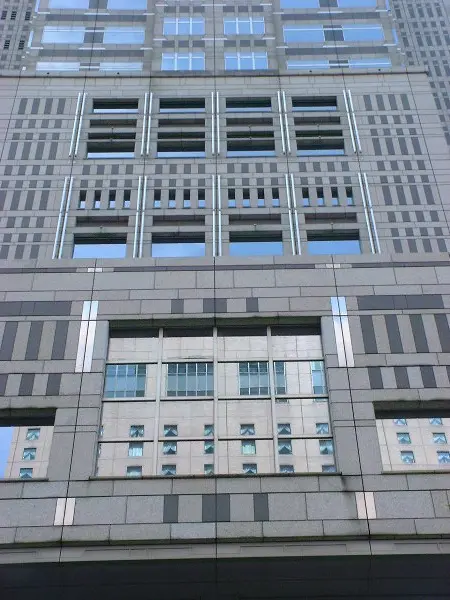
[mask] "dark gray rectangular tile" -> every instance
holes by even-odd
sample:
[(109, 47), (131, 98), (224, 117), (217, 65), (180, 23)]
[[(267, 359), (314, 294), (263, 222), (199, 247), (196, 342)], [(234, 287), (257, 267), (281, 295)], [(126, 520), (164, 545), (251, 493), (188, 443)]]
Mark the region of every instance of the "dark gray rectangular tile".
[(246, 299), (246, 312), (259, 312), (259, 298), (249, 297), (247, 298)]
[(57, 321), (55, 331), (53, 343), (51, 356), (52, 360), (64, 359), (67, 340), (69, 321)]
[(435, 314), (434, 317), (439, 339), (441, 344), (442, 352), (450, 352), (450, 329), (448, 321), (448, 318), (446, 314)]
[(381, 368), (379, 367), (368, 367), (368, 372), (370, 387), (372, 389), (384, 389), (382, 377)]
[(420, 369), (424, 388), (436, 388), (437, 386), (433, 368), (434, 367), (426, 365), (428, 366), (421, 366)]
[(59, 373), (52, 373), (48, 375), (46, 390), (46, 394), (50, 396), (56, 396), (60, 394), (60, 390), (61, 380), (62, 375)]
[(364, 348), (366, 354), (374, 354), (378, 353), (378, 351), (374, 329), (373, 320), (371, 316), (364, 316), (360, 316), (360, 320), (363, 340)]
[(18, 396), (28, 396), (32, 395), (33, 388), (34, 384), (35, 374), (33, 373), (25, 373), (21, 375), (21, 380), (20, 382)]
[(410, 389), (410, 383), (407, 370), (407, 367), (403, 366), (394, 367), (394, 374), (395, 376), (397, 389)]
[(174, 314), (183, 314), (184, 312), (184, 300), (182, 299), (172, 299), (171, 302), (171, 313)]
[(403, 353), (403, 347), (401, 339), (398, 321), (397, 315), (389, 314), (385, 316), (385, 320), (388, 337), (389, 341), (390, 349), (392, 353)]
[(202, 497), (202, 522), (230, 522), (230, 494), (204, 494)]
[(254, 509), (254, 521), (269, 521), (269, 516), (268, 493), (253, 493)]
[(0, 349), (0, 360), (11, 360), (15, 342), (16, 334), (17, 334), (18, 322), (12, 321), (8, 321), (5, 325), (1, 344)]
[(25, 356), (25, 360), (37, 360), (42, 336), (43, 326), (43, 321), (35, 321), (31, 323)]
[(414, 314), (409, 316), (410, 321), (414, 340), (417, 352), (422, 353), (428, 353), (429, 349), (424, 326), (422, 316), (418, 314)]
[(0, 396), (4, 396), (6, 389), (7, 382), (8, 378), (8, 375), (6, 374), (1, 373), (0, 376)]
[(175, 495), (164, 495), (163, 523), (178, 523), (179, 500), (179, 496), (174, 494)]

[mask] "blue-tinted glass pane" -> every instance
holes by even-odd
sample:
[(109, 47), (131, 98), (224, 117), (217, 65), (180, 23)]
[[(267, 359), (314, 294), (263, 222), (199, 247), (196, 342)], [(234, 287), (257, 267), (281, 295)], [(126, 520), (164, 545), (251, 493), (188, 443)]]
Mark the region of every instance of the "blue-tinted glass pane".
[(343, 26), (343, 30), (344, 36), (345, 41), (384, 41), (384, 34), (383, 29), (381, 25), (376, 25), (364, 27), (354, 25), (356, 26)]
[(319, 8), (319, 0), (281, 0), (280, 5), (282, 9), (291, 8)]
[(372, 8), (377, 6), (377, 0), (338, 0), (338, 6), (341, 8), (351, 8), (355, 7), (360, 8)]
[(359, 240), (327, 239), (316, 240), (308, 240), (308, 250), (309, 254), (361, 254), (361, 248)]
[(145, 33), (144, 29), (124, 28), (106, 28), (104, 34), (103, 39), (103, 43), (108, 44), (143, 44), (145, 40)]
[(94, 243), (83, 243), (75, 242), (73, 250), (73, 258), (124, 258), (126, 255), (126, 242), (114, 243), (104, 243), (100, 242)]
[(147, 0), (108, 0), (107, 8), (113, 10), (132, 10), (147, 9)]
[(83, 27), (79, 27), (69, 28), (48, 26), (44, 28), (41, 41), (42, 43), (55, 44), (84, 44), (85, 28)]
[(284, 41), (287, 43), (294, 43), (317, 42), (323, 42), (325, 38), (323, 29), (320, 25), (319, 27), (313, 27), (309, 28), (305, 27), (284, 27)]
[(205, 242), (184, 242), (162, 243), (153, 243), (152, 245), (152, 257), (161, 258), (168, 257), (166, 258), (187, 257), (196, 257), (205, 256)]
[(280, 241), (238, 241), (236, 242), (230, 242), (229, 249), (230, 256), (247, 256), (278, 255), (283, 255), (283, 243)]

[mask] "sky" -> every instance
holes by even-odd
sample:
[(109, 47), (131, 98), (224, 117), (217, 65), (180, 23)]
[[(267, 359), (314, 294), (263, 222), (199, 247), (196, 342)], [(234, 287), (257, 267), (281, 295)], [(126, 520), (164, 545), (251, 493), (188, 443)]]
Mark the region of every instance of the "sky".
[(13, 431), (13, 427), (0, 427), (0, 477), (4, 477), (5, 473), (5, 469), (9, 453), (9, 449), (12, 441)]

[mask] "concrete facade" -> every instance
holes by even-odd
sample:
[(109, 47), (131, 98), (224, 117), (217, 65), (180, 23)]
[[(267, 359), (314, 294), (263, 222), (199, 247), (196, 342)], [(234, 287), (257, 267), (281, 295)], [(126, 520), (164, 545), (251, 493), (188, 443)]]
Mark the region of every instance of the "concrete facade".
[[(331, 49), (284, 44), (283, 24), (325, 20), (326, 27), (337, 29), (332, 2), (320, 13), (252, 3), (196, 6), (181, 2), (119, 12), (100, 0), (71, 11), (41, 0), (26, 19), (20, 2), (21, 25), (34, 31), (23, 58), (1, 57), (0, 274), (0, 433), (14, 428), (16, 456), (0, 482), (0, 581), (13, 598), (29, 597), (31, 588), (48, 597), (108, 594), (112, 599), (151, 587), (151, 597), (282, 598), (303, 597), (448, 598), (450, 515), (448, 444), (450, 440), (450, 290), (448, 173), (450, 156), (432, 79), (419, 59), (407, 66), (394, 38), (344, 51), (335, 38)], [(279, 425), (298, 413), (277, 413), (284, 401), (300, 407), (326, 397), (326, 411), (310, 424), (329, 423), (329, 433), (293, 429), (293, 473), (280, 472)], [(214, 363), (213, 390), (201, 396), (170, 399), (166, 386), (170, 364)], [(107, 366), (147, 364), (145, 389), (126, 398), (108, 395)], [(178, 425), (177, 444), (197, 444), (197, 462), (178, 453), (185, 461), (175, 476), (161, 474), (159, 447), (165, 441), (164, 425)], [(145, 443), (157, 450), (144, 455), (149, 469), (128, 478), (125, 469), (142, 461), (108, 454), (107, 446), (140, 442), (128, 434), (131, 425), (145, 425)], [(265, 19), (265, 38), (218, 36), (224, 17), (250, 14)], [(225, 71), (221, 60), (236, 48), (268, 51), (269, 69)], [(267, 362), (269, 387), (247, 395), (238, 389), (238, 362)], [(162, 54), (188, 51), (205, 49), (205, 72), (162, 72)], [(80, 60), (80, 46), (46, 45), (43, 31), (68, 22), (83, 29), (87, 59)], [(201, 37), (161, 35), (162, 19), (204, 15), (207, 29)], [(331, 473), (318, 461), (295, 461), (295, 443), (332, 439)], [(145, 30), (145, 47), (105, 43), (106, 28), (124, 22)], [(74, 258), (77, 245), (115, 243), (124, 251), (120, 258)], [(356, 23), (392, 25), (384, 2), (349, 12)], [(202, 255), (172, 258), (154, 254), (157, 248), (174, 242), (202, 244)], [(311, 241), (359, 241), (359, 253), (315, 254)], [(290, 365), (324, 360), (326, 391), (314, 393), (312, 371), (289, 372)], [(234, 255), (233, 244), (250, 241), (278, 243), (276, 255)], [(327, 69), (287, 69), (292, 56), (298, 61), (325, 56), (342, 62)], [(238, 447), (245, 438), (238, 426), (256, 423), (257, 454), (243, 456)], [(383, 54), (391, 58), (390, 68), (343, 66), (342, 61)], [(96, 62), (126, 60), (144, 63), (140, 71), (103, 72)], [(79, 62), (95, 68), (69, 71), (35, 68), (41, 62)], [(287, 365), (287, 390), (277, 389), (276, 361)], [(204, 425), (211, 423), (214, 453), (204, 456)], [(228, 337), (239, 335), (249, 341), (224, 350)], [(258, 464), (257, 474), (242, 474), (241, 462)], [(254, 341), (263, 331), (268, 342), (263, 353)], [(24, 456), (25, 449), (37, 447), (37, 461)], [(18, 3), (4, 1), (0, 7), (11, 12)], [(38, 428), (43, 436), (36, 441), (28, 430)], [(16, 470), (34, 468), (30, 478)]]

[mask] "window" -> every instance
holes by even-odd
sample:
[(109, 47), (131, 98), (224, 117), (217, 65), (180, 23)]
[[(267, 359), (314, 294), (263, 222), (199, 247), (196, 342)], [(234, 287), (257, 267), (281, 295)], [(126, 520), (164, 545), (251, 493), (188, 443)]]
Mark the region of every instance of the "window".
[(272, 109), (270, 97), (240, 97), (236, 98), (226, 98), (226, 112), (271, 112)]
[(142, 466), (127, 466), (126, 471), (126, 476), (129, 477), (142, 477)]
[(415, 463), (415, 457), (414, 452), (410, 451), (401, 451), (400, 454), (401, 458), (401, 462), (405, 464), (411, 464)]
[(176, 465), (170, 464), (164, 464), (166, 465), (162, 465), (161, 470), (163, 476), (175, 476), (177, 472), (177, 470)]
[(163, 442), (163, 454), (166, 455), (176, 455), (177, 453), (177, 442), (173, 441), (174, 442), (170, 441), (171, 442)]
[(286, 382), (285, 363), (281, 361), (274, 361), (275, 381), (275, 394), (286, 394), (287, 392)]
[(292, 453), (292, 440), (288, 439), (278, 440), (278, 453), (281, 455), (291, 455)]
[(127, 189), (124, 190), (123, 199), (123, 208), (125, 209), (129, 209), (131, 206), (131, 190)]
[(440, 417), (431, 417), (433, 418), (429, 418), (429, 421), (430, 425), (442, 425), (443, 423), (442, 418)]
[(80, 190), (79, 194), (78, 209), (83, 210), (86, 208), (86, 197), (87, 193), (86, 190)]
[(263, 70), (268, 69), (268, 57), (266, 52), (237, 52), (235, 53), (225, 54), (225, 70)]
[(212, 424), (207, 424), (205, 425), (204, 426), (204, 434), (202, 434), (206, 437), (209, 437), (214, 435), (214, 425)]
[(232, 232), (230, 233), (229, 252), (230, 256), (268, 256), (283, 255), (283, 243), (281, 238), (281, 234), (271, 234), (259, 235)]
[(239, 363), (239, 391), (240, 395), (269, 395), (269, 380), (268, 363), (252, 361), (253, 362), (243, 362)]
[(143, 437), (144, 435), (144, 425), (131, 425), (130, 427), (130, 431), (129, 433), (130, 437), (136, 438)]
[(243, 435), (255, 435), (255, 425), (253, 424), (241, 424), (240, 427), (240, 434)]
[[(354, 42), (367, 41), (384, 41), (385, 37), (382, 25), (344, 25), (342, 28), (344, 41)], [(339, 28), (333, 28), (334, 34), (339, 36)]]
[(25, 448), (23, 451), (22, 459), (28, 461), (35, 460), (36, 456), (36, 448)]
[(115, 209), (116, 207), (116, 192), (115, 190), (111, 190), (109, 191), (108, 204), (108, 209)]
[(78, 72), (80, 69), (80, 63), (72, 61), (56, 61), (52, 62), (42, 61), (36, 61), (36, 71), (45, 71), (49, 72), (56, 71), (74, 71)]
[(27, 431), (26, 435), (26, 439), (27, 441), (31, 441), (38, 440), (40, 436), (40, 428), (29, 428)]
[(241, 125), (246, 125), (246, 129), (236, 130), (234, 127), (231, 131), (231, 123), (243, 120), (227, 119), (227, 127), (230, 127), (227, 131), (227, 157), (260, 156), (276, 156), (274, 132), (272, 126), (272, 119), (266, 120), (269, 127), (259, 128), (264, 124), (262, 119), (255, 119), (254, 127), (247, 121)]
[(201, 112), (205, 112), (205, 102), (204, 98), (160, 98), (160, 106), (159, 113), (178, 113)]
[(265, 30), (264, 17), (238, 17), (234, 18), (224, 18), (224, 35), (237, 35), (260, 34), (264, 34)]
[(323, 42), (325, 39), (324, 33), (323, 26), (319, 25), (306, 27), (294, 26), (284, 26), (283, 30), (284, 38), (285, 43), (295, 43), (299, 42), (303, 43), (310, 42)]
[(323, 361), (311, 361), (310, 366), (311, 370), (313, 393), (316, 394), (325, 394), (327, 391)]
[(293, 111), (300, 112), (326, 112), (337, 111), (338, 106), (337, 103), (337, 97), (333, 96), (300, 96), (292, 98), (292, 103)]
[(257, 473), (257, 464), (255, 463), (244, 463), (242, 469), (243, 469), (243, 473), (249, 475), (256, 475)]
[(307, 237), (308, 254), (361, 254), (361, 249), (358, 232), (346, 232), (314, 233), (308, 232)]
[(210, 463), (206, 464), (204, 464), (204, 475), (209, 476), (214, 475), (214, 465)]
[(176, 425), (164, 425), (163, 430), (163, 435), (166, 437), (174, 437), (178, 436), (178, 426)]
[(111, 10), (139, 10), (147, 8), (147, 0), (108, 0), (107, 8)]
[(241, 443), (241, 454), (246, 455), (255, 455), (256, 453), (256, 441), (252, 440), (242, 440)]
[(316, 433), (319, 434), (329, 434), (329, 424), (327, 423), (316, 423)]
[(332, 473), (336, 472), (336, 466), (334, 465), (322, 465), (322, 472), (330, 473), (331, 471)]
[(33, 476), (33, 469), (31, 468), (20, 468), (19, 473), (19, 478), (22, 479), (31, 479)]
[(410, 434), (405, 432), (406, 433), (401, 432), (403, 433), (398, 433), (396, 434), (398, 443), (401, 444), (411, 444), (411, 441)]
[(437, 454), (438, 464), (450, 464), (450, 452), (448, 451), (438, 451)]
[(90, 238), (82, 239), (84, 238), (75, 238), (74, 242), (72, 258), (80, 259), (87, 258), (124, 258), (126, 255), (126, 240), (122, 238), (101, 239), (94, 241)]
[(163, 53), (161, 65), (161, 70), (178, 71), (184, 71), (205, 70), (205, 56), (203, 52), (189, 53)]
[(291, 424), (289, 423), (280, 423), (277, 425), (278, 435), (291, 435)]
[(284, 26), (284, 39), (285, 43), (312, 43), (328, 41), (332, 42), (343, 41), (355, 42), (364, 41), (384, 41), (384, 33), (381, 25), (347, 25), (331, 27), (324, 27), (321, 25), (312, 25), (310, 26)]
[(176, 235), (168, 236), (159, 236), (153, 235), (151, 250), (151, 256), (155, 258), (177, 258), (200, 257), (205, 256), (205, 247), (204, 234), (200, 235), (188, 237), (177, 237)]
[(213, 363), (193, 363), (169, 363), (167, 366), (167, 396), (175, 397), (192, 396), (208, 396), (213, 395)]
[(106, 368), (105, 388), (104, 395), (108, 398), (122, 398), (145, 397), (146, 364), (108, 364)]
[(95, 210), (99, 210), (101, 207), (101, 190), (96, 190), (94, 191), (93, 208)]
[(294, 473), (294, 466), (290, 464), (283, 464), (281, 465), (280, 466), (280, 473), (287, 474)]
[(405, 418), (395, 418), (397, 419), (393, 419), (393, 424), (397, 426), (406, 426), (407, 424), (407, 419)]
[(201, 17), (180, 17), (176, 18), (164, 18), (163, 25), (163, 35), (180, 35), (184, 36), (195, 35), (203, 35), (205, 32), (205, 20)]
[(142, 457), (143, 455), (143, 443), (141, 442), (130, 442), (128, 446), (128, 456), (131, 457)]
[(89, 0), (49, 0), (49, 8), (58, 9), (85, 9), (89, 8)]
[(185, 158), (190, 157), (197, 158), (201, 158), (205, 156), (205, 122), (204, 118), (173, 118), (159, 119), (159, 125), (157, 139), (156, 156), (159, 158)]
[(204, 454), (214, 454), (214, 442), (212, 441), (205, 441), (204, 444)]
[(145, 30), (142, 28), (136, 28), (120, 27), (116, 28), (112, 27), (110, 28), (106, 28), (103, 34), (103, 44), (113, 44), (117, 45), (124, 44), (130, 45), (137, 44), (144, 44), (145, 40)]
[(93, 99), (93, 113), (98, 114), (111, 114), (134, 113), (138, 113), (138, 99), (122, 98), (119, 99), (115, 98), (108, 98), (104, 99)]
[(445, 433), (443, 432), (439, 432), (441, 433), (433, 433), (433, 443), (436, 444), (447, 444), (447, 438)]
[(296, 130), (297, 156), (336, 156), (345, 154), (345, 147), (342, 130), (333, 129), (329, 130), (324, 130), (320, 129), (313, 131), (302, 129)]
[(319, 451), (321, 455), (333, 455), (334, 453), (333, 441), (331, 440), (319, 440)]
[(42, 35), (41, 42), (44, 44), (84, 44), (85, 28), (83, 27), (71, 27), (49, 26), (45, 26)]

